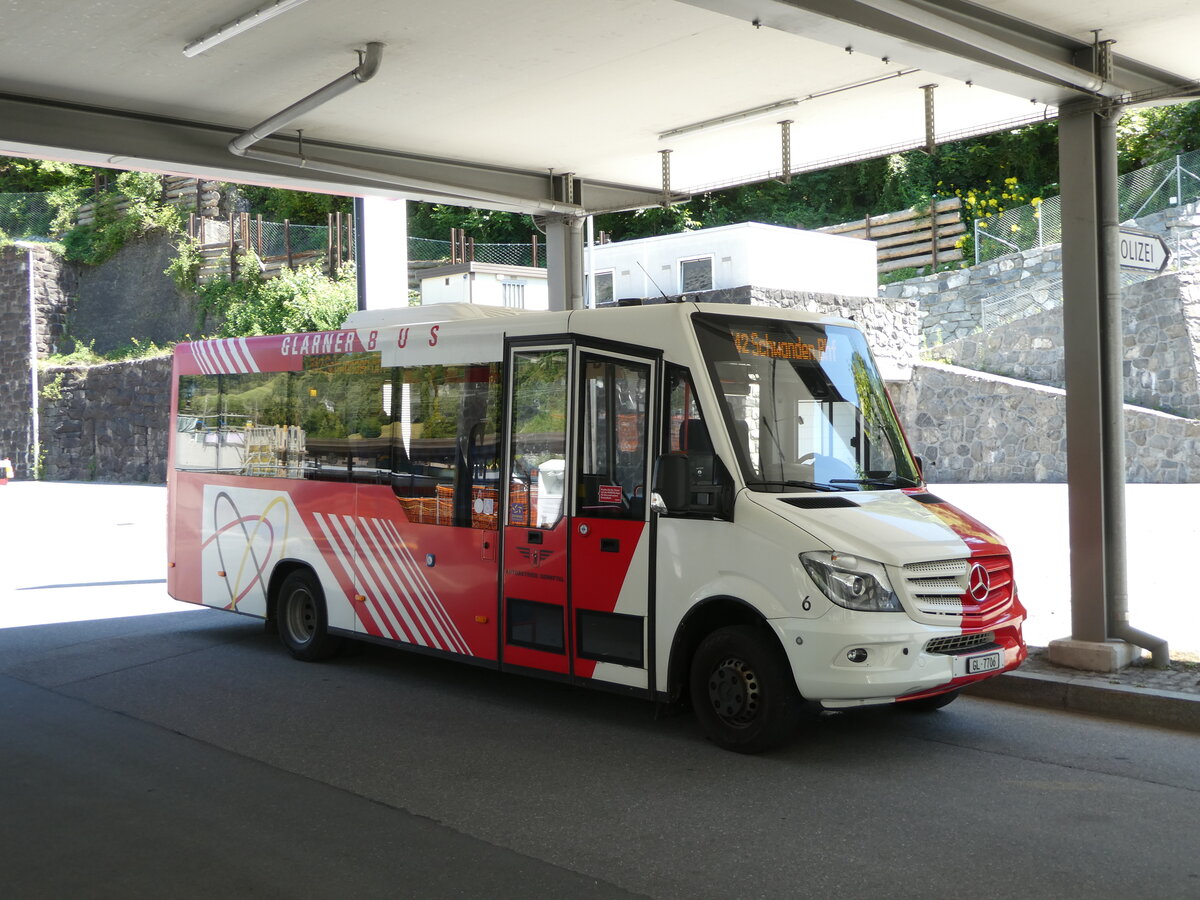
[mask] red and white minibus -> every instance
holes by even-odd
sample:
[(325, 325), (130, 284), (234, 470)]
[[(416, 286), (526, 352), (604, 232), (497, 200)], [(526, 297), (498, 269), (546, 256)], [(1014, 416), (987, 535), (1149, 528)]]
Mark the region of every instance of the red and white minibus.
[(707, 735), (723, 747), (753, 753), (788, 738), (803, 700), (839, 708), (898, 702), (917, 709), (942, 707), (965, 685), (1017, 667), (1026, 653), (1010, 554), (995, 533), (927, 491), (862, 334), (851, 321), (777, 309), (686, 303), (545, 313), (456, 305), (355, 313), (338, 332), (188, 342), (175, 349), (169, 480), (169, 594), (178, 599), (272, 620), (290, 653), (306, 661), (330, 656), (346, 638), (381, 642), (496, 668), (629, 691), (657, 701), (689, 700)]

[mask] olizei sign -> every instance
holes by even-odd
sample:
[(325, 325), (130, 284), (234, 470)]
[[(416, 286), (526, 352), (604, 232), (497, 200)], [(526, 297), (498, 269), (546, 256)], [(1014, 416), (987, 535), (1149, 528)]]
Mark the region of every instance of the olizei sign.
[(1119, 242), (1119, 259), (1121, 268), (1142, 271), (1163, 272), (1170, 257), (1170, 252), (1162, 238), (1155, 234), (1121, 227)]

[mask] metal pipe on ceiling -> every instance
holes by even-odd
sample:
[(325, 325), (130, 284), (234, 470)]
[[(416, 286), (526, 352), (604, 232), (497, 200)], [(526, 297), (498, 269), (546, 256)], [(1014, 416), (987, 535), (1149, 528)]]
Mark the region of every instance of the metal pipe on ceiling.
[(259, 141), (284, 128), (305, 114), (317, 108), (354, 87), (371, 79), (379, 69), (384, 45), (379, 42), (371, 42), (366, 45), (366, 52), (360, 51), (360, 64), (349, 72), (244, 132), (230, 141), (228, 147), (231, 153), (244, 157), (248, 149)]
[[(424, 179), (400, 178), (381, 170), (305, 155), (302, 147), (295, 152), (254, 147), (257, 143), (291, 124), (302, 116), (373, 77), (379, 71), (384, 44), (371, 41), (361, 53), (360, 63), (351, 71), (235, 137), (228, 144), (229, 151), (238, 157), (303, 168), (328, 174), (365, 180), (396, 190), (439, 195), (444, 202), (457, 203), (493, 202), (508, 206), (529, 207), (528, 199), (484, 190), (473, 190), (468, 197), (459, 189), (447, 184)], [(581, 205), (548, 201), (539, 204), (540, 212), (578, 215), (581, 211)]]

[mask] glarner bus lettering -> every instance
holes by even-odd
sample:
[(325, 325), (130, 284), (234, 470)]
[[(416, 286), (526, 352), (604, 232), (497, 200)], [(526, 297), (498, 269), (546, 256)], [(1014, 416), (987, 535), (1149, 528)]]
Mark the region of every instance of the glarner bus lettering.
[(182, 344), (176, 347), (169, 472), (169, 592), (178, 599), (275, 620), (282, 643), (300, 660), (327, 659), (348, 639), (371, 639), (510, 671), (623, 690), (666, 704), (689, 701), (707, 737), (729, 750), (754, 753), (793, 737), (802, 700), (832, 709), (889, 704), (933, 710), (949, 703), (963, 686), (1014, 668), (1024, 659), (1023, 615), (1008, 549), (986, 526), (927, 492), (862, 333), (851, 322), (777, 310), (685, 303), (547, 314), (447, 304), (430, 323), (430, 308), (358, 312), (339, 331)]

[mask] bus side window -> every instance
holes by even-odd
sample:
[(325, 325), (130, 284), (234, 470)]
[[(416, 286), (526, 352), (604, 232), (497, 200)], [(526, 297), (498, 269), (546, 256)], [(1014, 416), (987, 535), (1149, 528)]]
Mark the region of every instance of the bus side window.
[(295, 414), (305, 439), (303, 478), (325, 481), (356, 481), (374, 483), (386, 480), (390, 467), (390, 443), (383, 432), (391, 427), (392, 410), (386, 407), (384, 385), (390, 378), (389, 371), (381, 368), (379, 352), (327, 354), (305, 356), (303, 372), (296, 373), (292, 394), (296, 408)]
[(606, 518), (643, 519), (645, 507), (645, 480), (647, 445), (647, 403), (650, 368), (644, 364), (597, 358), (585, 355), (583, 361), (581, 407), (581, 439), (579, 443), (579, 478), (576, 511), (579, 515)]
[(410, 521), (426, 524), (455, 525), (489, 530), (498, 528), (500, 368), (498, 363), (459, 366), (429, 365), (400, 369), (392, 390), (396, 401), (396, 420), (390, 432), (393, 463), (390, 480), (393, 491)]
[(564, 486), (566, 471), (567, 352), (563, 350), (517, 352), (513, 358), (513, 395), (511, 451), (512, 481), (508, 488), (510, 493), (508, 524), (551, 529), (562, 519)]

